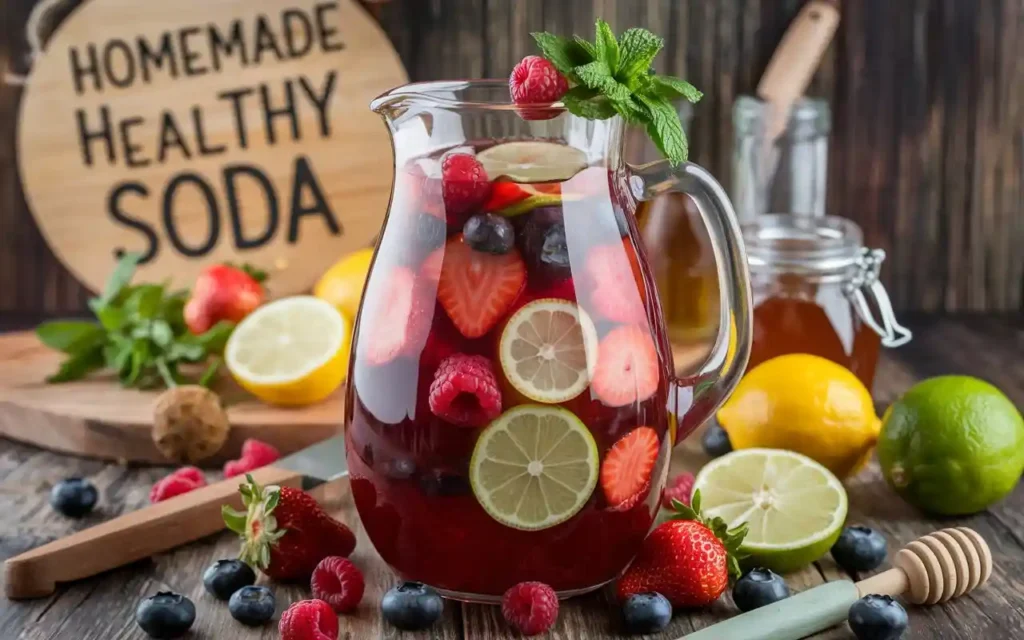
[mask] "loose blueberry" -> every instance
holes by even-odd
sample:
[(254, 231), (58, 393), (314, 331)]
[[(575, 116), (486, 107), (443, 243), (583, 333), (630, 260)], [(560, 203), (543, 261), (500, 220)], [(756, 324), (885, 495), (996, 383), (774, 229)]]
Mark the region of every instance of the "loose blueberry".
[(135, 615), (136, 621), (140, 628), (151, 637), (163, 640), (177, 638), (185, 634), (195, 621), (196, 611), (194, 604), (187, 597), (171, 592), (160, 592), (155, 595), (142, 600), (137, 607)]
[(714, 458), (723, 456), (733, 450), (728, 434), (713, 418), (709, 423), (702, 437), (702, 447), (707, 455)]
[(472, 489), (466, 476), (451, 471), (436, 469), (424, 473), (420, 478), (420, 488), (426, 494), (432, 496), (454, 496), (469, 495)]
[(838, 565), (848, 572), (867, 572), (875, 569), (883, 563), (887, 555), (887, 540), (878, 532), (865, 526), (856, 525), (845, 528), (831, 550), (831, 554)]
[(221, 600), (228, 600), (237, 591), (243, 587), (254, 584), (256, 580), (256, 575), (254, 571), (248, 564), (236, 559), (225, 559), (217, 561), (204, 572), (203, 583), (207, 591), (215, 597)]
[(848, 623), (854, 633), (859, 640), (895, 640), (900, 639), (908, 626), (908, 616), (904, 608), (890, 596), (874, 595), (868, 595), (855, 602), (850, 608), (848, 616)]
[(91, 512), (98, 501), (98, 492), (94, 485), (87, 480), (75, 476), (61, 481), (54, 485), (50, 494), (50, 503), (53, 508), (64, 515), (70, 517), (79, 518)]
[(411, 631), (426, 629), (435, 623), (441, 615), (443, 610), (443, 601), (436, 591), (420, 583), (414, 582), (405, 582), (387, 591), (382, 601), (382, 612), (385, 619), (394, 626), (402, 630)]
[(659, 632), (667, 627), (671, 620), (673, 611), (670, 602), (662, 595), (655, 592), (637, 594), (629, 597), (624, 604), (622, 609), (624, 625), (627, 632), (635, 634), (651, 634)]
[(502, 255), (508, 253), (514, 245), (515, 241), (514, 231), (511, 223), (502, 216), (488, 213), (489, 214), (474, 215), (467, 220), (463, 228), (463, 236), (466, 243), (474, 250), (497, 255)]
[(744, 612), (759, 608), (789, 597), (791, 593), (783, 578), (770, 570), (762, 568), (755, 568), (745, 574), (735, 583), (732, 594), (734, 602), (739, 609)]
[(560, 280), (571, 276), (570, 258), (567, 243), (565, 226), (563, 222), (558, 222), (548, 225), (531, 220), (524, 229), (526, 236), (523, 242), (525, 258), (530, 273), (536, 273), (549, 281)]
[(262, 586), (244, 586), (232, 594), (229, 601), (229, 613), (239, 622), (248, 626), (261, 626), (273, 618), (276, 606), (275, 596), (269, 588)]

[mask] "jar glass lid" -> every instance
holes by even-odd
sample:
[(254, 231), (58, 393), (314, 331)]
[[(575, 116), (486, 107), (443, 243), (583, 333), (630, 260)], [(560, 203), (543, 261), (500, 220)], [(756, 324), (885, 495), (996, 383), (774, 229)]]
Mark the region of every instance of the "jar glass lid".
[(845, 271), (856, 265), (863, 248), (863, 235), (859, 226), (850, 220), (835, 216), (814, 217), (789, 214), (770, 214), (760, 216), (742, 225), (743, 237), (751, 269), (825, 274)]

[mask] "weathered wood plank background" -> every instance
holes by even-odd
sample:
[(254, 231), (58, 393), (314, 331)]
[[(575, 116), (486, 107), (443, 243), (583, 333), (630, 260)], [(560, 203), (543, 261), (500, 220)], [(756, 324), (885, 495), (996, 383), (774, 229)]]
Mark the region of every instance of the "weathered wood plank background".
[[(896, 305), (903, 310), (944, 311), (1020, 311), (1024, 300), (1024, 176), (1024, 0), (848, 0), (843, 3), (841, 26), (809, 93), (829, 99), (835, 115), (829, 163), (829, 210), (860, 222), (872, 244), (890, 252), (884, 276)], [(529, 32), (537, 30), (589, 33), (596, 15), (607, 19), (619, 30), (640, 24), (667, 36), (667, 49), (658, 62), (659, 71), (686, 76), (708, 95), (697, 109), (693, 127), (694, 159), (712, 170), (724, 182), (729, 183), (732, 146), (731, 106), (737, 95), (752, 92), (775, 46), (803, 0), (393, 0), (378, 11), (413, 79), (505, 76), (517, 60), (533, 51)], [(0, 84), (0, 315), (30, 319), (82, 309), (86, 294), (49, 251), (28, 215), (16, 173), (13, 127), (21, 89)], [(4, 0), (0, 12), (0, 68), (17, 68), (24, 54), (24, 22), (36, 0)]]

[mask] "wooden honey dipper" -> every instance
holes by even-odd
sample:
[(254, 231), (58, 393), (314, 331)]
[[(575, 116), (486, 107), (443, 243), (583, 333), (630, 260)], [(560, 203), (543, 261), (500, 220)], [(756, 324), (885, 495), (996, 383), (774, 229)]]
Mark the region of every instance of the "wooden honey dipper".
[(827, 583), (772, 604), (746, 613), (685, 636), (685, 640), (798, 640), (845, 621), (849, 608), (855, 601), (869, 594), (901, 596), (910, 603), (928, 605), (945, 602), (977, 588), (987, 581), (992, 572), (992, 557), (988, 545), (979, 534), (969, 528), (951, 528), (938, 531), (913, 541), (898, 552), (893, 562), (894, 568), (856, 583), (846, 580)]

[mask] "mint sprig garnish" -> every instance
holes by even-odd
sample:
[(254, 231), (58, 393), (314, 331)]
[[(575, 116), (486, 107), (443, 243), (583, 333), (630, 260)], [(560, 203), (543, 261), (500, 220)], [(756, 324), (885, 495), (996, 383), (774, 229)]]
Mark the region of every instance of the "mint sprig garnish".
[(562, 100), (566, 108), (575, 115), (589, 119), (607, 119), (617, 114), (632, 124), (644, 126), (652, 140), (674, 166), (687, 160), (688, 143), (673, 101), (681, 98), (695, 104), (704, 94), (682, 79), (654, 73), (651, 64), (664, 45), (664, 40), (646, 29), (634, 28), (627, 30), (618, 40), (605, 20), (597, 19), (595, 29), (595, 41), (591, 43), (577, 36), (569, 39), (545, 32), (532, 33), (541, 53), (573, 86)]

